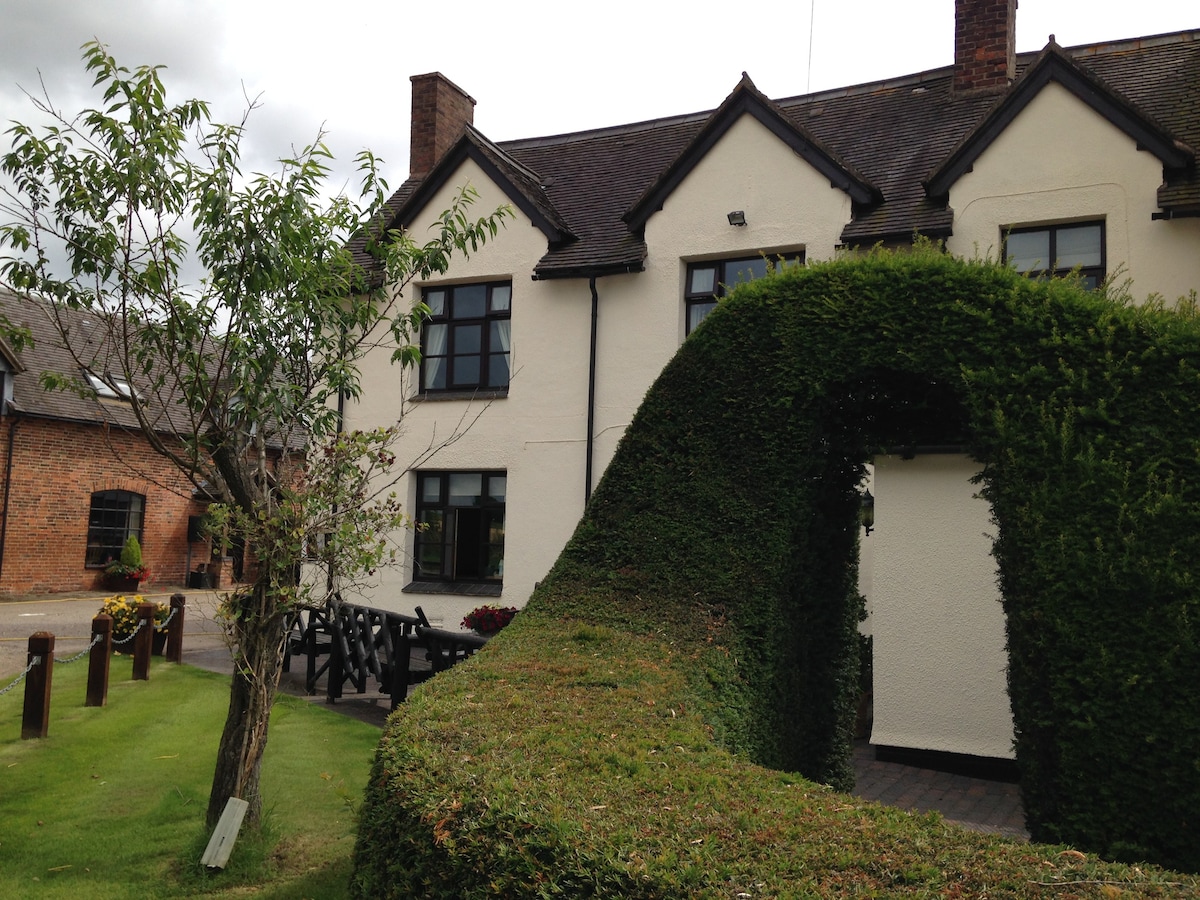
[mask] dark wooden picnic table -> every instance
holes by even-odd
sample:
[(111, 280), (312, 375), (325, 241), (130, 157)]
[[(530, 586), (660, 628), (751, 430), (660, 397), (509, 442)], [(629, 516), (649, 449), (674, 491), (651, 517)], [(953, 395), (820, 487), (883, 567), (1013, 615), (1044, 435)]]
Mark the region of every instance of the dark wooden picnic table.
[(347, 682), (360, 694), (365, 693), (370, 680), (377, 681), (379, 691), (390, 695), (393, 709), (406, 699), (409, 688), (465, 660), (484, 647), (489, 637), (469, 632), (454, 631), (432, 627), (418, 606), (413, 616), (336, 601), (326, 607), (305, 607), (294, 613), (290, 623), (283, 664), (284, 671), (289, 671), (292, 658), (302, 656), (306, 659), (306, 691), (316, 694), (318, 680), (325, 675), (327, 697), (331, 703), (342, 697)]

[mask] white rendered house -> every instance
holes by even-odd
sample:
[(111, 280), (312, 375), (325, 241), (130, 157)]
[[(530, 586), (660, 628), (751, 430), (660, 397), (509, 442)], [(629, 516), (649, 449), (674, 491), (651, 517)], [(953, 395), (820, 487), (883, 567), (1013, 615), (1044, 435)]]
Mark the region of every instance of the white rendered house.
[[(399, 459), (417, 461), (402, 483), (408, 507), (426, 530), (396, 536), (407, 552), (404, 567), (384, 572), (360, 602), (407, 613), (420, 604), (431, 619), (450, 628), (482, 601), (521, 607), (559, 554), (649, 385), (725, 287), (762, 270), (765, 257), (788, 264), (824, 259), (853, 247), (908, 245), (917, 234), (943, 241), (951, 254), (1001, 257), (1030, 273), (1077, 270), (1092, 282), (1129, 279), (1132, 295), (1176, 298), (1200, 286), (1200, 104), (1188, 86), (1200, 83), (1200, 30), (1014, 55), (1015, 0), (957, 0), (955, 65), (902, 78), (777, 100), (764, 97), (746, 76), (716, 110), (580, 133), (494, 143), (471, 126), (474, 100), (439, 73), (413, 77), (412, 174), (389, 203), (397, 224), (421, 235), (466, 184), (478, 191), (477, 212), (509, 204), (516, 215), (499, 235), (442, 279), (408, 288), (406, 303), (423, 299), (435, 312), (423, 331), (421, 371), (401, 373), (384, 345), (365, 362), (363, 398), (344, 410), (347, 429), (404, 423)], [(875, 459), (876, 528), (863, 542), (863, 587), (870, 603), (875, 687), (873, 742), (881, 746), (1011, 758), (1012, 727), (1005, 684), (1004, 625), (990, 557), (990, 514), (969, 481), (978, 468), (952, 446), (915, 446)]]

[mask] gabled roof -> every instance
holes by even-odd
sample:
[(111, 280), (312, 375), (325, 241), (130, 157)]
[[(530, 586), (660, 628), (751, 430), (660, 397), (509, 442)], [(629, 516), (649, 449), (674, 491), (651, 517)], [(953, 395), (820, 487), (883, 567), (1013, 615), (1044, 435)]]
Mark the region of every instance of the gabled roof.
[(1032, 64), (1004, 95), (1002, 99), (971, 131), (924, 183), (928, 194), (933, 199), (944, 198), (960, 176), (968, 172), (981, 154), (1033, 100), (1045, 86), (1052, 82), (1059, 84), (1137, 142), (1138, 147), (1156, 156), (1168, 170), (1182, 170), (1194, 160), (1194, 150), (1169, 132), (1149, 115), (1104, 82), (1100, 77), (1072, 59), (1057, 43), (1051, 40)]
[[(847, 245), (863, 245), (920, 234), (948, 236), (954, 217), (943, 196), (927, 194), (926, 182), (939, 189), (960, 163), (995, 136), (987, 129), (1037, 93), (1040, 78), (1052, 78), (1081, 93), (1096, 110), (1136, 137), (1164, 161), (1164, 183), (1157, 196), (1165, 215), (1200, 215), (1200, 172), (1188, 152), (1200, 146), (1200, 30), (1063, 49), (1056, 46), (1017, 58), (1018, 81), (997, 101), (995, 94), (955, 95), (951, 67), (835, 90), (770, 101), (745, 79), (718, 109), (578, 133), (492, 143), (474, 132), (450, 152), (489, 160), (515, 204), (528, 203), (545, 227), (548, 248), (533, 270), (536, 278), (575, 277), (641, 270), (647, 251), (641, 229), (658, 204), (739, 115), (751, 114), (835, 179), (870, 197), (853, 205), (853, 217), (840, 236)], [(458, 163), (451, 160), (422, 180), (405, 182), (388, 203), (389, 213), (413, 216)]]
[(575, 238), (569, 227), (546, 196), (543, 184), (537, 174), (507, 154), (469, 124), (458, 142), (444, 155), (397, 212), (393, 226), (407, 227), (435, 192), (448, 183), (456, 169), (467, 159), (474, 161), (509, 198), (546, 236), (551, 246)]
[[(539, 176), (506, 153), (472, 126), (467, 125), (461, 137), (423, 179), (410, 179), (389, 201), (386, 209), (387, 223), (384, 230), (407, 228), (437, 192), (452, 181), (455, 172), (467, 160), (474, 161), (505, 194), (545, 235), (550, 247), (576, 239), (570, 227), (547, 197)], [(367, 264), (363, 238), (359, 238), (351, 244), (361, 262)]]
[(846, 192), (857, 205), (868, 206), (882, 199), (882, 193), (837, 154), (823, 145), (796, 122), (788, 118), (779, 107), (757, 89), (744, 71), (741, 81), (718, 109), (714, 111), (700, 131), (622, 218), (634, 232), (640, 232), (653, 214), (659, 210), (673, 191), (742, 116), (749, 115), (761, 124), (819, 172), (829, 178), (832, 186)]

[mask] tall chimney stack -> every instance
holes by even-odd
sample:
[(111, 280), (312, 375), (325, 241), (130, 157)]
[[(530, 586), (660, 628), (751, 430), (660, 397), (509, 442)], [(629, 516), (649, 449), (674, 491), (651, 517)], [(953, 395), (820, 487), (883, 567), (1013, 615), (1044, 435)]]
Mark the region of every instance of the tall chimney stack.
[(955, 0), (955, 48), (953, 82), (953, 91), (960, 94), (1003, 90), (1015, 77), (1015, 19), (1017, 0)]
[(430, 172), (440, 158), (456, 141), (468, 124), (473, 124), (473, 110), (476, 101), (460, 88), (439, 72), (410, 76), (412, 87), (412, 101), (410, 143), (410, 177), (422, 177)]

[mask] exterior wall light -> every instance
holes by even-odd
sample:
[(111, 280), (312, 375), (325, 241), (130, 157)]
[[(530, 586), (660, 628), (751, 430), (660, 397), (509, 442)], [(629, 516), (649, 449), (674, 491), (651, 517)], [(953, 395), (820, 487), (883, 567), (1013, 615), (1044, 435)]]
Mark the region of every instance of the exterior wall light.
[(730, 225), (739, 227), (746, 226), (746, 221), (745, 212), (742, 210), (736, 210), (728, 213), (727, 218)]
[(869, 536), (874, 528), (874, 509), (875, 503), (874, 498), (869, 490), (864, 490), (861, 497), (861, 503), (860, 520), (865, 532), (865, 536)]

